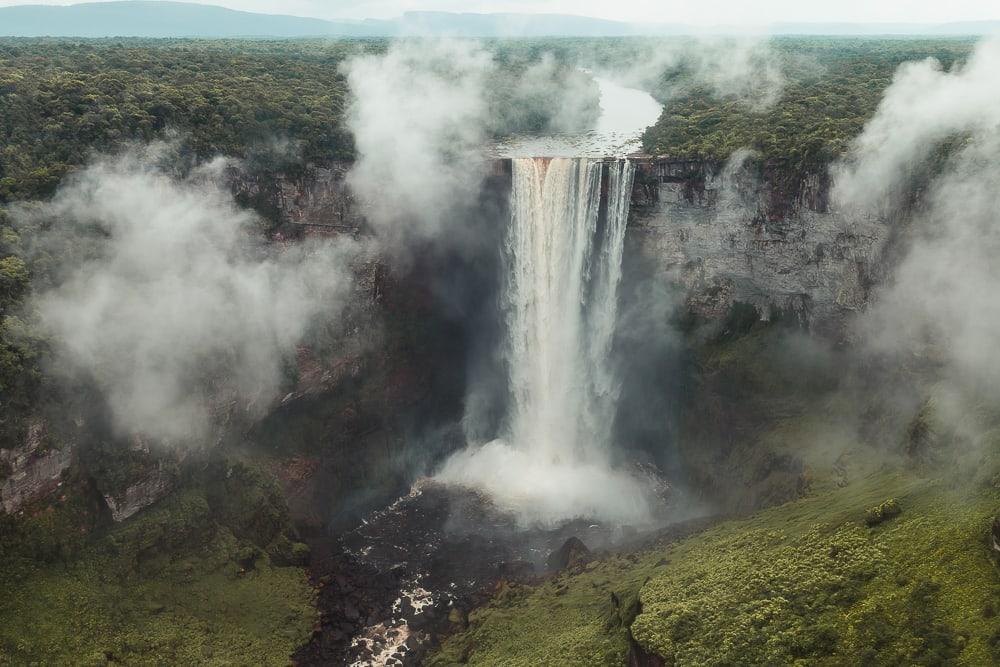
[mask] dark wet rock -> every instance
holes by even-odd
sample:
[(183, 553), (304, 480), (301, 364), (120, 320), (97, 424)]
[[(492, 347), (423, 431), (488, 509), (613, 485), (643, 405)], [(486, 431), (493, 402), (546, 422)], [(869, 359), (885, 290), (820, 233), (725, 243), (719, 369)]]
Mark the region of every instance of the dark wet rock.
[(507, 579), (513, 579), (518, 580), (531, 578), (535, 573), (535, 566), (530, 562), (523, 560), (516, 560), (514, 561), (501, 563), (499, 569), (501, 576)]
[(609, 607), (607, 611), (606, 627), (610, 630), (624, 628), (629, 628), (635, 619), (641, 612), (641, 605), (638, 591), (634, 590), (619, 594), (615, 592), (610, 593)]
[(666, 667), (667, 663), (664, 659), (657, 655), (646, 651), (629, 633), (629, 644), (628, 667)]
[[(545, 555), (566, 549), (565, 562), (579, 563), (592, 557), (583, 540), (599, 552), (611, 549), (620, 542), (622, 531), (616, 526), (577, 521), (555, 529), (525, 529), (513, 516), (500, 510), (479, 493), (424, 481), (386, 508), (367, 515), (361, 525), (335, 538), (319, 535), (309, 540), (313, 553), (310, 573), (319, 590), (318, 602), (322, 615), (319, 633), (294, 656), (297, 665), (369, 664), (380, 650), (383, 664), (394, 653), (402, 666), (419, 665), (430, 650), (448, 635), (468, 625), (468, 611), (488, 602), (498, 589), (536, 580), (545, 568)], [(626, 605), (618, 613), (622, 625), (630, 621)], [(383, 649), (376, 648), (376, 640), (383, 643)]]
[(592, 556), (591, 552), (581, 540), (575, 537), (571, 537), (557, 550), (551, 553), (547, 559), (546, 563), (549, 569), (558, 571), (574, 565), (582, 564), (590, 560)]
[(114, 521), (121, 522), (133, 516), (152, 505), (170, 493), (174, 485), (172, 476), (160, 468), (156, 468), (147, 472), (142, 478), (137, 480), (127, 487), (124, 492), (117, 496), (109, 494), (104, 495), (104, 500), (111, 512)]

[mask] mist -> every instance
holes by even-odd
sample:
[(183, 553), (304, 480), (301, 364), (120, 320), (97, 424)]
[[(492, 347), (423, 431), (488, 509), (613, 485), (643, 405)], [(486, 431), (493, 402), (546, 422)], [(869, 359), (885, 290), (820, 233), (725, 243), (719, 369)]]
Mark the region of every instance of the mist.
[(930, 391), (935, 419), (950, 430), (970, 435), (977, 427), (977, 412), (984, 404), (983, 391), (1000, 381), (1000, 362), (995, 353), (1000, 343), (1000, 308), (994, 291), (1000, 275), (996, 261), (1000, 248), (1000, 80), (995, 73), (1000, 64), (1000, 40), (982, 41), (968, 62), (947, 72), (933, 59), (901, 66), (877, 113), (854, 144), (850, 157), (835, 169), (835, 202), (842, 208), (886, 212), (902, 205), (907, 193), (918, 192), (908, 219), (903, 221), (892, 277), (878, 292), (871, 308), (856, 323), (855, 333), (862, 344), (863, 352), (905, 367), (930, 369), (933, 381)]
[(185, 172), (177, 170), (171, 144), (154, 144), (99, 159), (69, 178), (50, 202), (16, 206), (11, 212), (20, 225), (33, 230), (35, 265), (57, 264), (48, 284), (37, 292), (31, 304), (56, 348), (54, 364), (58, 375), (92, 381), (105, 398), (116, 429), (122, 435), (141, 434), (165, 443), (186, 444), (205, 439), (216, 421), (224, 420), (233, 407), (258, 415), (271, 405), (294, 375), (294, 348), (315, 321), (336, 319), (350, 283), (348, 264), (352, 243), (298, 245), (279, 249), (254, 240), (262, 222), (251, 212), (238, 208), (226, 187), (223, 172), (231, 164), (221, 158)]
[(717, 97), (737, 101), (757, 111), (772, 107), (780, 98), (786, 83), (782, 58), (773, 48), (771, 39), (765, 36), (748, 35), (737, 37), (708, 37), (641, 40), (622, 47), (630, 52), (626, 58), (616, 58), (609, 62), (598, 62), (595, 67), (607, 75), (627, 85), (651, 91), (669, 107), (670, 100), (694, 87), (706, 88)]
[(394, 43), (386, 54), (357, 57), (344, 66), (352, 96), (347, 122), (355, 138), (358, 159), (349, 175), (349, 184), (364, 203), (368, 217), (386, 248), (399, 248), (410, 242), (435, 238), (449, 229), (461, 232), (460, 226), (449, 225), (456, 210), (470, 207), (475, 201), (486, 167), (476, 149), (485, 140), (487, 111), (484, 99), (484, 83), (491, 64), (490, 56), (473, 42), (412, 40)]

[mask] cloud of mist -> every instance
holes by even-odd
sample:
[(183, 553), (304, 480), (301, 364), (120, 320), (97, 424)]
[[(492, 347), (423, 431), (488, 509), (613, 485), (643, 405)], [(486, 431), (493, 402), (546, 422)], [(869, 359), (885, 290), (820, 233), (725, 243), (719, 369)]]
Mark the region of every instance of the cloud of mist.
[[(858, 333), (872, 351), (903, 363), (933, 366), (939, 378), (937, 408), (954, 426), (968, 420), (957, 406), (977, 403), (968, 399), (1000, 381), (1000, 302), (996, 297), (1000, 271), (1000, 155), (1000, 40), (982, 42), (966, 65), (947, 72), (932, 60), (902, 66), (875, 116), (858, 140), (851, 157), (836, 169), (835, 199), (841, 207), (885, 209), (897, 202), (916, 171), (932, 160), (942, 161), (927, 172), (934, 174), (902, 236), (903, 254), (889, 282), (878, 292), (876, 302), (858, 323)], [(939, 154), (942, 142), (956, 139), (946, 157)]]
[(337, 317), (349, 283), (346, 246), (297, 246), (281, 249), (254, 241), (255, 215), (236, 206), (221, 177), (227, 162), (220, 159), (181, 176), (170, 171), (170, 145), (160, 144), (99, 159), (69, 179), (50, 202), (19, 206), (12, 211), (17, 220), (35, 231), (34, 253), (53, 264), (52, 285), (41, 289), (32, 303), (54, 342), (59, 372), (89, 376), (105, 396), (115, 425), (123, 434), (138, 433), (169, 442), (189, 442), (208, 435), (218, 400), (235, 401), (252, 412), (266, 408), (282, 389), (297, 344), (315, 319)]
[(997, 76), (997, 64), (1000, 59), (1000, 40), (993, 39), (981, 43), (966, 64), (946, 72), (935, 58), (904, 64), (899, 68), (874, 117), (854, 144), (851, 157), (835, 170), (834, 198), (840, 205), (868, 209), (891, 204), (913, 175), (946, 139), (964, 136), (974, 137), (977, 142), (995, 134), (1000, 118), (1000, 80)]
[(481, 489), (497, 502), (500, 509), (514, 513), (520, 525), (527, 527), (554, 527), (575, 519), (599, 520), (644, 527), (656, 521), (656, 511), (663, 501), (655, 497), (650, 480), (640, 479), (630, 471), (613, 469), (602, 463), (568, 460), (545, 462), (527, 452), (509, 446), (500, 439), (479, 446), (467, 448), (450, 457), (435, 477), (438, 481)]
[(387, 249), (396, 253), (418, 241), (446, 242), (454, 247), (476, 243), (476, 225), (468, 225), (489, 169), (487, 145), (496, 137), (514, 134), (584, 132), (595, 125), (600, 110), (598, 86), (589, 75), (547, 53), (529, 61), (516, 54), (504, 63), (480, 41), (440, 39), (405, 39), (394, 41), (386, 53), (357, 56), (343, 65), (351, 93), (347, 123), (356, 141), (357, 159), (348, 179), (351, 188), (365, 204), (367, 216)]
[(386, 54), (360, 56), (351, 60), (344, 66), (352, 96), (347, 122), (355, 138), (358, 159), (348, 177), (351, 188), (365, 203), (367, 216), (389, 248), (404, 246), (408, 241), (433, 239), (448, 230), (461, 233), (461, 226), (447, 224), (455, 219), (455, 211), (470, 208), (477, 196), (486, 169), (479, 147), (485, 140), (488, 114), (483, 88), (492, 63), (490, 55), (473, 42), (445, 40), (406, 40), (393, 43)]
[(736, 100), (755, 110), (763, 110), (775, 104), (780, 98), (786, 82), (781, 56), (775, 51), (769, 38), (755, 36), (709, 37), (644, 40), (636, 43), (636, 52), (630, 56), (626, 66), (613, 62), (604, 65), (611, 75), (629, 85), (652, 91), (662, 100), (669, 104), (670, 98), (683, 93), (692, 87), (705, 87), (720, 98)]
[(538, 60), (523, 67), (510, 68), (498, 67), (491, 76), (489, 93), (491, 133), (503, 136), (522, 133), (560, 134), (582, 133), (594, 128), (600, 116), (600, 90), (592, 77), (574, 65), (559, 61), (551, 52), (545, 52)]

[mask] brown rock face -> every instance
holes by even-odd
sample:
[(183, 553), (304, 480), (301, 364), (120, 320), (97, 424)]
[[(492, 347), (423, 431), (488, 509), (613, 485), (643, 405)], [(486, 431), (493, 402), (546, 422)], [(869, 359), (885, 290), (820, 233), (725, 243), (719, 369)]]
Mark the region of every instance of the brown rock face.
[(166, 496), (173, 489), (173, 480), (169, 475), (158, 469), (131, 484), (120, 497), (104, 496), (105, 501), (112, 514), (113, 520), (119, 522), (126, 520)]
[(591, 559), (591, 552), (582, 541), (575, 537), (571, 537), (558, 550), (551, 553), (546, 562), (547, 566), (552, 570), (561, 570), (574, 565), (584, 563)]
[(42, 498), (55, 491), (59, 486), (63, 472), (73, 463), (74, 447), (68, 444), (59, 449), (45, 449), (46, 430), (43, 422), (35, 421), (29, 427), (26, 441), (22, 447), (11, 450), (0, 450), (0, 469), (6, 468), (8, 473), (4, 479), (0, 479), (0, 511), (13, 514), (26, 504)]

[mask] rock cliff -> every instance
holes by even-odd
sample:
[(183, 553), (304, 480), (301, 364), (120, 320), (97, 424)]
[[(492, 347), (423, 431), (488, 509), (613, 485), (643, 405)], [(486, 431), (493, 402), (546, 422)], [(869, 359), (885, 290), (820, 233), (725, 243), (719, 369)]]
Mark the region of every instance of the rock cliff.
[(69, 468), (74, 458), (74, 446), (66, 443), (59, 448), (48, 446), (45, 425), (41, 420), (35, 420), (29, 425), (26, 439), (22, 447), (9, 450), (0, 449), (0, 474), (0, 491), (0, 509), (7, 513), (15, 513), (26, 504), (42, 498), (56, 491), (60, 486), (63, 473)]
[(644, 261), (664, 280), (676, 280), (685, 290), (684, 299), (692, 313), (708, 319), (724, 318), (736, 302), (754, 305), (763, 320), (779, 315), (795, 317), (805, 327), (821, 333), (839, 335), (847, 315), (864, 307), (880, 274), (883, 252), (890, 232), (886, 220), (831, 210), (828, 203), (829, 179), (820, 174), (793, 178), (778, 165), (724, 164), (692, 161), (646, 160), (641, 163), (634, 193), (628, 240), (633, 261)]

